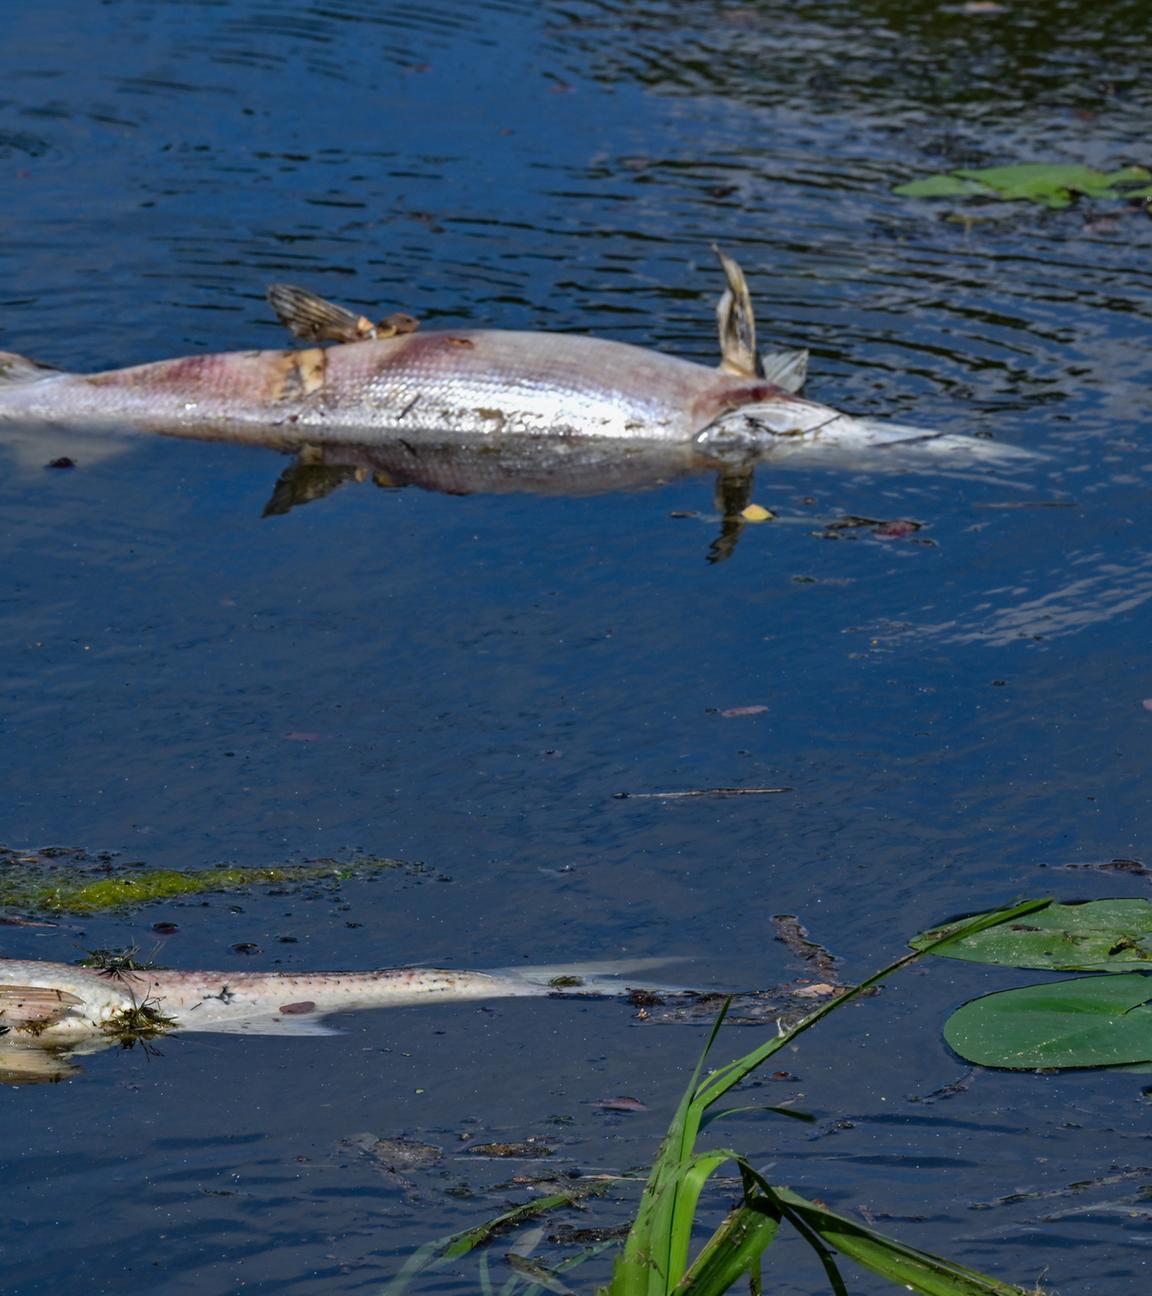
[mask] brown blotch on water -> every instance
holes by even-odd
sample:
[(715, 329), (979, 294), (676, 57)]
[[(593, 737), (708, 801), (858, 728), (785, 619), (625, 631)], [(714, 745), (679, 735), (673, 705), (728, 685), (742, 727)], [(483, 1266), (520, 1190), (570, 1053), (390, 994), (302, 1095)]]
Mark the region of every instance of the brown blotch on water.
[(301, 1001), (298, 1002), (281, 1005), (279, 1009), (280, 1013), (286, 1015), (302, 1015), (315, 1011), (316, 1005), (314, 1001)]

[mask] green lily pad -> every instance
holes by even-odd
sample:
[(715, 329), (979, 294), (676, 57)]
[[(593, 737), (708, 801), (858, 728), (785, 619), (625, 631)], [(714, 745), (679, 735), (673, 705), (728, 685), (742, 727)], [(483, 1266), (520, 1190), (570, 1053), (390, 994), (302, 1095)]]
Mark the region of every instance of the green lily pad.
[(1079, 164), (1028, 163), (979, 169), (962, 169), (938, 174), (895, 187), (893, 191), (896, 195), (912, 197), (947, 197), (980, 195), (1010, 201), (1032, 201), (1053, 208), (1067, 208), (1078, 195), (1101, 198), (1146, 197), (1151, 191), (1152, 172), (1142, 166), (1129, 166), (1107, 174)]
[(966, 1060), (985, 1066), (1020, 1069), (1114, 1066), (1152, 1061), (1152, 978), (1141, 973), (1083, 978), (996, 993), (965, 1003), (945, 1024), (944, 1037), (953, 1050)]
[[(994, 927), (950, 944), (938, 952), (939, 957), (1025, 968), (1071, 971), (1128, 972), (1140, 967), (1152, 972), (1152, 902), (1142, 899), (1109, 899), (1077, 904), (1053, 904), (1014, 923)], [(917, 950), (964, 924), (954, 923), (920, 934), (908, 943)]]

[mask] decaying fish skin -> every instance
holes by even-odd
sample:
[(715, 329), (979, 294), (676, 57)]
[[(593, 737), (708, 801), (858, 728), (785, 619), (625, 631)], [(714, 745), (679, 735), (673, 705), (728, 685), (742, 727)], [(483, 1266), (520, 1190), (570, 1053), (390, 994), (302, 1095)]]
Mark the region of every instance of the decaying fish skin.
[(470, 972), (419, 968), (404, 968), (362, 972), (277, 973), (193, 971), (188, 972), (132, 968), (112, 975), (93, 969), (41, 961), (0, 959), (0, 1027), (3, 1043), (65, 1048), (89, 1040), (114, 1039), (132, 1026), (142, 1008), (149, 1011), (162, 1030), (295, 1035), (332, 1033), (322, 1020), (332, 1013), (437, 1002), (532, 996), (625, 996), (630, 987), (615, 977), (664, 964), (667, 960), (644, 960)]
[[(372, 444), (429, 437), (496, 442), (522, 436), (695, 445), (711, 451), (759, 457), (813, 446), (861, 448), (931, 442), (944, 455), (958, 448), (980, 463), (1027, 457), (1011, 447), (849, 416), (799, 396), (794, 389), (803, 367), (773, 359), (772, 381), (757, 372), (751, 304), (738, 265), (725, 258), (728, 287), (720, 314), (723, 367), (719, 370), (632, 345), (576, 335), (474, 329), (421, 331), (365, 340), (359, 318), (348, 313), (356, 339), (332, 346), (194, 356), (87, 375), (56, 372), (12, 353), (0, 352), (0, 421), (146, 430), (173, 435), (257, 443), (289, 450), (303, 445)], [(314, 336), (328, 336), (321, 322)]]

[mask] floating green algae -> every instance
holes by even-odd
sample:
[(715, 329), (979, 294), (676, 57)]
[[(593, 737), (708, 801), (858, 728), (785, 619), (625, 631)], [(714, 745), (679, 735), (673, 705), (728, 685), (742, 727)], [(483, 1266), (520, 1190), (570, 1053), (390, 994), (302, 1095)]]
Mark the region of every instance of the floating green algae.
[(107, 853), (93, 856), (78, 848), (52, 847), (23, 852), (0, 847), (0, 906), (25, 911), (83, 914), (118, 910), (150, 903), (216, 892), (236, 892), (260, 886), (338, 885), (344, 880), (365, 878), (386, 870), (398, 870), (411, 874), (425, 874), (424, 866), (382, 857), (362, 856), (345, 863), (328, 858), (287, 865), (252, 867), (214, 867), (196, 870), (149, 869), (142, 861), (120, 863)]

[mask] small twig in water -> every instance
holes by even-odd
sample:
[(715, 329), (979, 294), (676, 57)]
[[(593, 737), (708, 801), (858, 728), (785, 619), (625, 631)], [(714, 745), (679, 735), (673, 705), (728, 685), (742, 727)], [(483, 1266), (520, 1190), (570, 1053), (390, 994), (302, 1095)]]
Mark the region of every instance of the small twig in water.
[(733, 787), (655, 792), (620, 792), (613, 794), (613, 799), (662, 799), (704, 797), (721, 797), (788, 793), (794, 791), (793, 787), (782, 786), (778, 787)]

